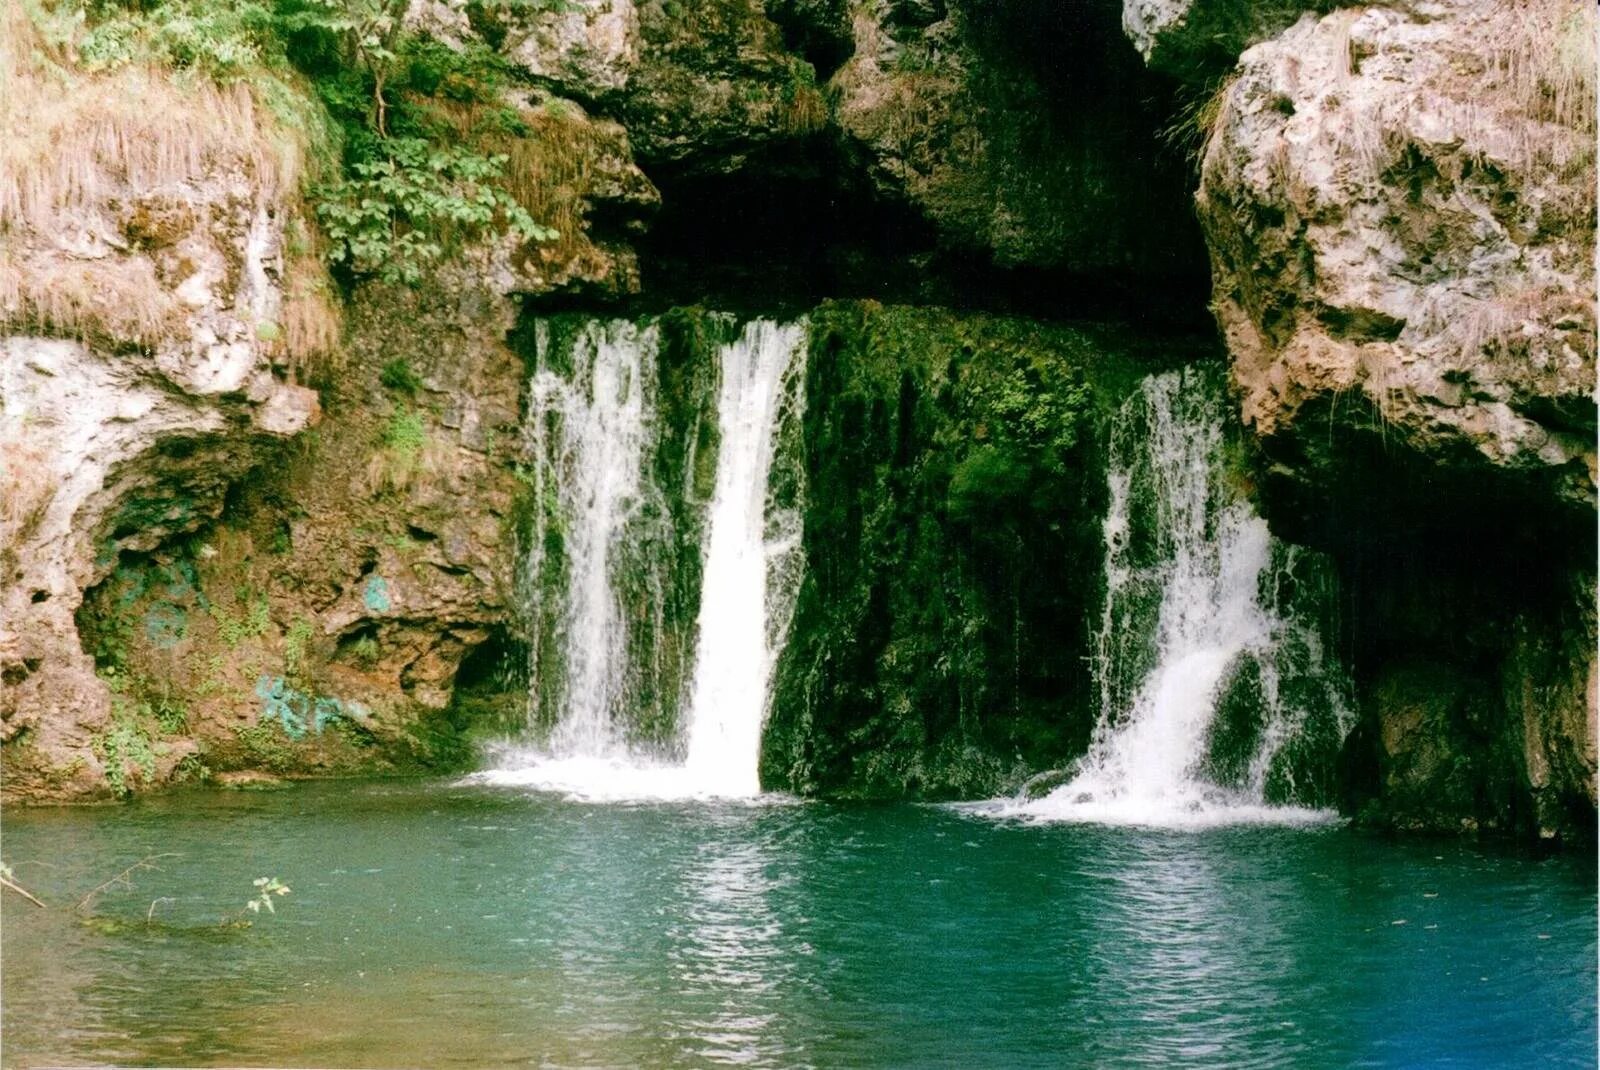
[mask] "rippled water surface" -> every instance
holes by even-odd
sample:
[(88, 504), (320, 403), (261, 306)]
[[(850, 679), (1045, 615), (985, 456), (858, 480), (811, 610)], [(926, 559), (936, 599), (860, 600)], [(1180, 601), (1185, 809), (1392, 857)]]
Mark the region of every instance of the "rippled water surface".
[[(1083, 825), (1020, 825), (936, 807), (706, 804), (591, 805), (485, 787), (342, 783), (272, 793), (178, 795), (119, 808), (7, 811), (3, 855), (53, 909), (38, 911), (7, 895), (3, 913), (4, 1063), (94, 1062), (352, 1066), (697, 1066), (713, 1064), (838, 1067), (1594, 1065), (1596, 1045), (1596, 892), (1592, 855), (1536, 857), (1442, 841), (1392, 842), (1337, 828), (1222, 828), (1179, 833)], [(217, 929), (217, 916), (241, 908), (256, 876), (278, 876), (294, 890), (250, 929)], [(69, 908), (76, 896), (145, 854), (176, 853), (101, 897), (88, 922)]]

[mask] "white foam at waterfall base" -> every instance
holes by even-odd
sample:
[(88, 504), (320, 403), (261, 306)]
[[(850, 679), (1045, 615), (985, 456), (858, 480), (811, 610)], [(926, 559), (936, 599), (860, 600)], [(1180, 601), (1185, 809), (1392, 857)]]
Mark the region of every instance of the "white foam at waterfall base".
[[(1065, 821), (1185, 828), (1238, 824), (1312, 824), (1337, 820), (1332, 811), (1266, 802), (1266, 781), (1276, 756), (1303, 728), (1307, 714), (1280, 700), (1274, 651), (1288, 630), (1309, 627), (1262, 605), (1262, 581), (1272, 563), (1273, 541), (1264, 522), (1245, 501), (1230, 501), (1220, 482), (1223, 415), (1216, 392), (1198, 374), (1173, 372), (1147, 378), (1119, 416), (1113, 434), (1109, 472), (1110, 505), (1104, 526), (1107, 593), (1095, 668), (1102, 709), (1090, 746), (1067, 782), (1041, 798), (999, 799), (961, 807), (976, 814), (1034, 821)], [(1244, 785), (1224, 786), (1208, 781), (1201, 769), (1227, 672), (1244, 658), (1254, 658), (1262, 675), (1262, 727)], [(1158, 583), (1161, 597), (1153, 625), (1154, 665), (1140, 677), (1130, 679), (1125, 629), (1141, 627), (1135, 608), (1139, 583)], [(1137, 494), (1149, 494), (1158, 562), (1134, 562), (1131, 511)], [(1317, 664), (1330, 704), (1344, 717), (1336, 669)]]
[[(626, 324), (592, 325), (578, 344), (571, 380), (543, 370), (533, 380), (534, 435), (547, 434), (540, 405), (558, 408), (562, 436), (552, 477), (568, 521), (568, 589), (564, 625), (567, 696), (558, 722), (545, 747), (508, 744), (491, 753), (491, 768), (467, 778), (473, 782), (545, 790), (588, 801), (755, 798), (760, 792), (757, 765), (774, 664), (786, 635), (798, 587), (801, 519), (798, 502), (775, 508), (768, 493), (782, 425), (799, 418), (803, 404), (804, 325), (753, 321), (719, 353), (718, 450), (713, 498), (708, 511), (693, 681), (686, 709), (684, 759), (678, 763), (629, 747), (617, 725), (619, 683), (628, 672), (626, 623), (615, 592), (611, 544), (649, 486), (642, 472), (653, 418), (643, 377), (653, 373), (656, 333)], [(550, 442), (534, 442), (535, 456), (551, 456)]]

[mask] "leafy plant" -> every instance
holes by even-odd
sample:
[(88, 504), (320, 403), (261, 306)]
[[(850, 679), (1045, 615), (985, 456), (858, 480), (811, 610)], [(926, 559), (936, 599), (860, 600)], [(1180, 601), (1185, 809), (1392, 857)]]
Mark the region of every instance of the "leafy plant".
[(504, 177), (505, 154), (486, 156), (463, 148), (437, 147), (420, 138), (396, 138), (385, 141), (386, 157), (353, 165), (351, 176), (317, 191), (316, 215), (331, 243), (329, 257), (332, 263), (346, 265), (357, 275), (375, 275), (389, 283), (419, 283), (425, 266), (443, 256), (446, 236), (479, 234), (498, 223), (527, 240), (552, 241), (559, 233), (541, 225), (496, 181)]
[(239, 602), (233, 612), (218, 608), (214, 610), (220, 637), (230, 649), (236, 648), (247, 639), (256, 638), (265, 634), (270, 624), (270, 609), (267, 597), (264, 593), (252, 600), (245, 591), (240, 593)]
[(283, 896), (291, 893), (291, 889), (276, 877), (262, 877), (254, 880), (253, 884), (256, 890), (254, 897), (245, 904), (245, 908), (252, 913), (259, 913), (263, 908), (269, 913), (276, 913), (272, 896)]
[(104, 765), (107, 784), (115, 795), (121, 797), (131, 793), (135, 775), (147, 782), (154, 780), (156, 769), (156, 757), (147, 731), (127, 709), (126, 704), (114, 702), (113, 722), (107, 729), (92, 739), (91, 746)]
[(183, 704), (168, 693), (163, 693), (149, 703), (142, 706), (140, 710), (150, 712), (163, 735), (178, 735), (188, 730), (187, 711)]

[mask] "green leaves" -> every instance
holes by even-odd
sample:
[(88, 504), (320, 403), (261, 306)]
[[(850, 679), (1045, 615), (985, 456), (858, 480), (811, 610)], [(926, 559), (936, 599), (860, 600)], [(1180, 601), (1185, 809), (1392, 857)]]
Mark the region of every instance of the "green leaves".
[(355, 275), (374, 275), (389, 283), (417, 284), (426, 266), (443, 256), (448, 238), (478, 236), (498, 225), (528, 240), (545, 241), (559, 236), (555, 230), (539, 225), (499, 184), (507, 156), (483, 155), (465, 149), (435, 146), (421, 138), (393, 138), (383, 142), (388, 157), (353, 165), (351, 176), (318, 192), (315, 213), (331, 242), (330, 261), (348, 266)]
[(244, 905), (252, 913), (259, 913), (263, 908), (269, 913), (275, 913), (273, 895), (282, 896), (290, 893), (291, 889), (276, 877), (262, 877), (254, 880), (253, 885), (257, 890), (255, 896)]
[[(81, 61), (90, 71), (141, 63), (189, 70), (220, 82), (248, 82), (268, 105), (304, 91), (291, 70), (310, 77), (325, 114), (294, 120), (321, 129), (330, 119), (341, 131), (342, 176), (308, 192), (317, 220), (330, 238), (328, 259), (353, 275), (412, 285), (458, 241), (513, 235), (525, 241), (551, 241), (561, 235), (535, 221), (507, 189), (507, 155), (485, 148), (528, 133), (516, 109), (504, 103), (503, 85), (519, 76), (495, 50), (477, 44), (456, 50), (406, 29), (406, 0), (142, 0), (137, 5), (65, 0), (59, 21), (72, 25)], [(569, 9), (568, 0), (480, 0), (484, 10), (521, 17)], [(471, 131), (457, 125), (462, 104), (478, 116)], [(274, 342), (278, 324), (261, 324), (261, 339)]]

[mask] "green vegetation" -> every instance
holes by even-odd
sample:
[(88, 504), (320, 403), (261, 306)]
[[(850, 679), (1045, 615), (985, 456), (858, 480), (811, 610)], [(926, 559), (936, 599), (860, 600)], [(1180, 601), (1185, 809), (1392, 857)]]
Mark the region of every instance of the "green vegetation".
[(253, 596), (249, 590), (241, 589), (237, 594), (233, 609), (229, 610), (219, 606), (212, 608), (213, 615), (217, 622), (218, 634), (229, 649), (236, 649), (247, 640), (264, 636), (270, 625), (270, 610), (267, 595), (263, 593)]
[(421, 381), (404, 357), (397, 357), (386, 364), (380, 372), (380, 383), (385, 387), (408, 396), (414, 396), (422, 387)]
[(141, 709), (148, 712), (163, 735), (172, 736), (180, 735), (188, 731), (188, 716), (186, 707), (171, 694), (169, 689), (163, 688), (162, 692), (151, 701), (142, 705)]
[(426, 425), (421, 414), (413, 410), (397, 410), (382, 433), (382, 446), (412, 461), (426, 444)]
[(246, 766), (263, 768), (275, 773), (283, 773), (292, 769), (295, 763), (295, 753), (291, 742), (275, 722), (264, 722), (256, 725), (235, 727), (234, 731), (242, 750)]
[(1082, 751), (1094, 721), (1086, 661), (1091, 616), (1098, 600), (1105, 483), (1097, 429), (1141, 371), (1128, 341), (1107, 331), (1058, 327), (1027, 320), (860, 302), (827, 303), (812, 314), (804, 437), (808, 483), (804, 535), (807, 565), (763, 743), (762, 783), (812, 793), (858, 796), (980, 797), (1011, 785), (1023, 768), (1049, 768)]
[(130, 794), (135, 784), (140, 780), (147, 784), (154, 780), (156, 773), (156, 756), (147, 730), (133, 707), (120, 695), (114, 697), (112, 723), (92, 739), (91, 748), (105, 766), (106, 782), (115, 796), (124, 797)]
[(351, 659), (354, 663), (363, 668), (369, 669), (375, 666), (380, 656), (380, 648), (376, 639), (371, 636), (362, 636), (353, 642), (350, 648)]
[(427, 423), (422, 413), (408, 408), (398, 408), (380, 431), (376, 450), (369, 461), (367, 475), (369, 485), (373, 491), (402, 490), (409, 486), (419, 471), (429, 467), (432, 459), (437, 459), (438, 450), (429, 450)]
[[(492, 50), (476, 43), (457, 51), (408, 30), (400, 0), (64, 0), (33, 10), (34, 22), (45, 40), (60, 47), (75, 42), (78, 65), (88, 73), (154, 69), (177, 71), (218, 87), (243, 86), (293, 141), (310, 166), (287, 175), (308, 199), (309, 214), (323, 230), (321, 254), (351, 282), (370, 275), (389, 282), (418, 283), (425, 269), (462, 240), (508, 234), (530, 241), (553, 241), (559, 232), (534, 218), (517, 189), (506, 141), (528, 133), (517, 111), (504, 103), (502, 92), (519, 74)], [(565, 6), (560, 0), (488, 0), (473, 5), (484, 18), (535, 14)], [(327, 323), (309, 323), (289, 308), (285, 324), (262, 324), (274, 336), (287, 333), (291, 350), (301, 327), (323, 336)]]
[(284, 660), (284, 674), (290, 681), (299, 680), (305, 667), (306, 648), (313, 634), (313, 627), (310, 621), (302, 616), (295, 619), (285, 635)]
[(253, 885), (256, 890), (254, 896), (244, 906), (252, 913), (259, 913), (263, 908), (269, 913), (275, 913), (273, 896), (289, 895), (292, 890), (277, 877), (262, 877), (254, 880)]

